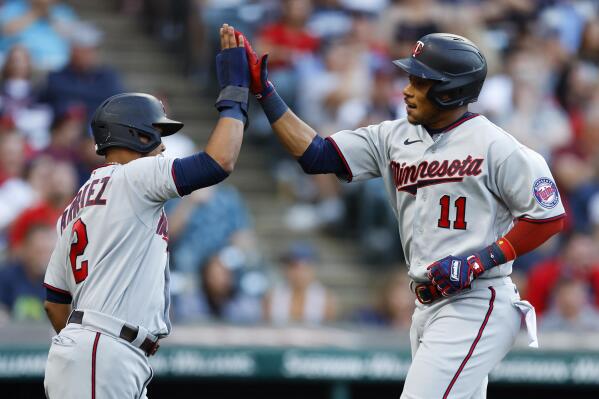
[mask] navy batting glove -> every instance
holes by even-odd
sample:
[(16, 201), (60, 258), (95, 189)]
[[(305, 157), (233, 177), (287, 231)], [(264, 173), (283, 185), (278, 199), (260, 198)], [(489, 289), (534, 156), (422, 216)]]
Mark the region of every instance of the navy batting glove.
[(235, 86), (249, 88), (250, 84), (250, 76), (247, 58), (243, 47), (235, 47), (222, 50), (216, 57), (216, 69), (217, 77), (221, 89), (228, 86)]
[(485, 271), (485, 269), (479, 257), (475, 254), (467, 257), (462, 257), (448, 256), (432, 264), (428, 268), (428, 278), (439, 290), (443, 296), (449, 296), (471, 286), (472, 281)]
[(216, 57), (216, 71), (221, 91), (216, 101), (215, 105), (219, 112), (235, 110), (240, 108), (244, 118), (243, 122), (247, 117), (249, 96), (250, 76), (247, 59), (244, 47), (237, 47), (222, 50)]

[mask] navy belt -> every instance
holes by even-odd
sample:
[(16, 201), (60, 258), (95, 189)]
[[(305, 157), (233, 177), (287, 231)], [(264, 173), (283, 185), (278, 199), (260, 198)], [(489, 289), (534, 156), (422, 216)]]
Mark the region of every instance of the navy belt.
[[(136, 339), (139, 332), (139, 328), (128, 324), (124, 324), (120, 332), (119, 337), (130, 343), (132, 343)], [(146, 337), (139, 347), (148, 357), (154, 355), (157, 351), (159, 347), (158, 340), (153, 340), (148, 337)], [(68, 320), (68, 323), (82, 324), (83, 320), (84, 312), (82, 311), (76, 310), (71, 313)]]

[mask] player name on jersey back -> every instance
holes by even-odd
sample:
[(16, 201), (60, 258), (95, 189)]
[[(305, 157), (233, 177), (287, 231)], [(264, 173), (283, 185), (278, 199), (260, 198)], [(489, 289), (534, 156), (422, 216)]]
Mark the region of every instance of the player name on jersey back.
[(83, 185), (57, 221), (59, 238), (46, 271), (45, 284), (61, 292), (68, 292), (72, 297), (72, 307), (82, 310), (93, 310), (145, 328), (156, 335), (166, 335), (170, 331), (169, 310), (169, 284), (168, 223), (164, 208), (164, 202), (178, 195), (172, 172), (173, 159), (161, 157), (144, 157), (122, 165), (116, 164), (104, 165), (93, 171), (88, 181)]
[(66, 208), (61, 217), (60, 226), (62, 232), (70, 222), (77, 217), (79, 211), (85, 207), (100, 205), (106, 205), (107, 198), (102, 198), (106, 188), (111, 177), (112, 176), (106, 176), (100, 179), (94, 179), (86, 183), (78, 192), (70, 204)]

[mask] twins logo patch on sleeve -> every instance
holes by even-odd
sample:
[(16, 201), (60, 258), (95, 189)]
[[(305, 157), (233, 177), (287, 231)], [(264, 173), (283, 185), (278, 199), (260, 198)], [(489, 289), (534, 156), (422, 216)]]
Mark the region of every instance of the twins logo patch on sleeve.
[(542, 207), (550, 209), (555, 207), (559, 202), (559, 194), (556, 186), (552, 179), (544, 177), (536, 180), (533, 185), (533, 192), (534, 196), (537, 201)]

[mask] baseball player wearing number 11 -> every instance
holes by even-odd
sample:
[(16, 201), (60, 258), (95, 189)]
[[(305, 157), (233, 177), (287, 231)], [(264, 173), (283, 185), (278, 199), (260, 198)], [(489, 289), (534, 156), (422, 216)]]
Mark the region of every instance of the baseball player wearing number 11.
[(169, 159), (160, 155), (165, 149), (160, 137), (176, 133), (184, 124), (167, 118), (162, 103), (152, 96), (139, 93), (118, 94), (104, 101), (94, 113), (92, 127), (97, 153), (106, 157), (106, 164), (93, 171), (89, 180), (82, 187), (57, 223), (58, 240), (48, 266), (44, 282), (47, 289), (46, 311), (58, 335), (53, 338), (47, 361), (44, 383), (48, 399), (146, 399), (146, 388), (153, 374), (147, 358), (158, 350), (158, 340), (170, 334), (169, 301), (168, 225), (163, 206), (168, 199), (189, 194), (194, 190), (216, 184), (226, 178), (233, 168), (239, 154), (247, 112), (249, 76), (243, 42), (238, 46), (232, 27), (224, 26), (221, 30), (221, 51), (217, 58), (217, 69), (221, 92), (215, 104), (221, 115), (204, 151), (185, 158)]
[(410, 333), (413, 360), (401, 395), (401, 399), (480, 399), (486, 397), (487, 375), (511, 349), (523, 317), (526, 321), (531, 346), (537, 346), (534, 310), (527, 301), (522, 301), (509, 276), (514, 258), (535, 248), (562, 229), (564, 212), (558, 191), (545, 160), (484, 117), (468, 112), (468, 104), (476, 101), (486, 76), (486, 60), (472, 41), (453, 34), (429, 34), (416, 43), (410, 56), (393, 62), (409, 74), (409, 82), (403, 91), (408, 117), (354, 130), (340, 131), (324, 139), (292, 113), (277, 94), (267, 76), (267, 55), (259, 58), (247, 42), (245, 46), (252, 78), (250, 89), (257, 97), (276, 134), (288, 152), (296, 158), (306, 173), (334, 173), (349, 182), (382, 177), (399, 225), (399, 231), (417, 302)]

